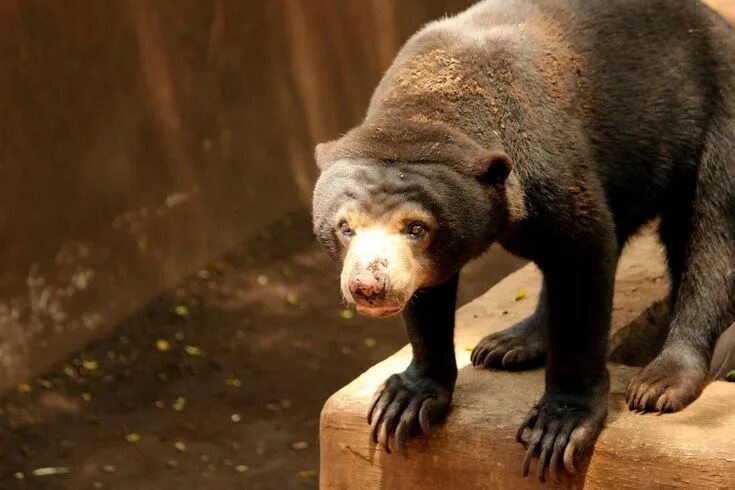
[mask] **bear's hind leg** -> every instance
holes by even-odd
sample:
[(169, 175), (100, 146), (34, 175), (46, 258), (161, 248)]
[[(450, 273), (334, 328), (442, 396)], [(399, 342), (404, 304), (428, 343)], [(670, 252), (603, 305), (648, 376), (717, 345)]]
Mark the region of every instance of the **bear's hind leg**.
[(678, 216), (673, 212), (663, 216), (662, 237), (666, 244), (672, 275), (672, 304), (670, 330), (661, 353), (630, 381), (626, 394), (630, 410), (668, 412), (681, 410), (699, 396), (706, 382), (714, 346), (719, 336), (735, 319), (735, 143), (735, 121), (728, 121), (711, 131), (702, 157), (690, 216)]

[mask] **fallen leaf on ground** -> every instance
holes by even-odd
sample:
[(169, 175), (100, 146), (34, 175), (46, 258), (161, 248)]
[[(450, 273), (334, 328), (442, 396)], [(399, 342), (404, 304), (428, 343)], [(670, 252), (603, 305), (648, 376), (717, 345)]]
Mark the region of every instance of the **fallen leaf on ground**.
[(174, 402), (172, 406), (174, 411), (180, 412), (184, 410), (186, 406), (187, 401), (186, 398), (182, 397), (178, 397)]
[(186, 347), (185, 345), (185, 352), (190, 356), (201, 356), (203, 353), (202, 349), (196, 346), (191, 345), (187, 345)]
[(95, 371), (97, 370), (99, 366), (97, 362), (93, 360), (86, 360), (82, 362), (82, 366), (85, 370), (90, 371)]
[(239, 473), (243, 473), (248, 471), (249, 467), (246, 465), (237, 465), (235, 468), (235, 470)]
[(371, 338), (368, 338), (364, 339), (364, 344), (366, 347), (371, 348), (375, 347), (377, 345), (377, 341), (375, 339)]
[(317, 476), (317, 472), (314, 470), (302, 470), (297, 472), (297, 475), (301, 478), (313, 478)]
[(173, 312), (178, 316), (184, 318), (188, 316), (189, 312), (188, 308), (184, 305), (178, 305), (173, 308)]
[(31, 474), (36, 477), (57, 475), (60, 474), (68, 474), (71, 470), (67, 467), (43, 467), (32, 470)]
[(156, 342), (156, 347), (158, 351), (165, 352), (169, 351), (171, 347), (170, 343), (167, 340), (163, 339), (158, 339)]
[(134, 432), (126, 434), (125, 438), (127, 442), (132, 443), (136, 443), (140, 441), (141, 437), (138, 433)]
[(215, 271), (220, 272), (224, 271), (225, 269), (225, 265), (223, 262), (219, 261), (214, 261), (209, 264), (209, 268)]
[(339, 311), (339, 315), (342, 319), (349, 320), (353, 318), (355, 314), (353, 310), (348, 308), (346, 308)]
[(185, 444), (185, 443), (178, 441), (174, 443), (174, 445), (175, 449), (180, 452), (186, 452), (187, 448)]
[(517, 302), (525, 298), (526, 296), (526, 292), (524, 289), (520, 289), (516, 294), (514, 298), (514, 301)]
[(309, 445), (307, 441), (299, 441), (292, 443), (291, 447), (295, 450), (303, 450), (308, 449)]
[(17, 392), (22, 394), (26, 394), (32, 392), (32, 388), (30, 384), (28, 384), (24, 383), (17, 386)]

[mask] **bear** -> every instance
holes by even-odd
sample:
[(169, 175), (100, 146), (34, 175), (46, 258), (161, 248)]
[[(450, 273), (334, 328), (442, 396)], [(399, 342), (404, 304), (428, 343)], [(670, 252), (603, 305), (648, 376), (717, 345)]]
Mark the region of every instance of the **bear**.
[(544, 275), (538, 304), (532, 316), (477, 343), (470, 358), (476, 368), (515, 370), (545, 364), (545, 391), (518, 428), (517, 440), (527, 446), (521, 472), (525, 477), (536, 456), (539, 479), (576, 471), (575, 462), (592, 448), (606, 419), (609, 382), (606, 360), (616, 265), (626, 242), (644, 225), (657, 219), (671, 278), (669, 331), (659, 355), (631, 379), (625, 396), (631, 411), (678, 412), (698, 397), (706, 383), (713, 347), (720, 334), (735, 320), (735, 31), (716, 11), (695, 0), (483, 0), (461, 13), (428, 24), (406, 42), (372, 95), (364, 121), (338, 139), (317, 145), (314, 156), (320, 171), (313, 194), (313, 226), (318, 241), (341, 266), (341, 293), (361, 314), (377, 318), (401, 314), (414, 355), (406, 371), (392, 375), (378, 390), (368, 413), (372, 440), (391, 452), (391, 445), (405, 452), (408, 439), (440, 423), (448, 413), (457, 376), (453, 337), (458, 272), (493, 243), (535, 263)]

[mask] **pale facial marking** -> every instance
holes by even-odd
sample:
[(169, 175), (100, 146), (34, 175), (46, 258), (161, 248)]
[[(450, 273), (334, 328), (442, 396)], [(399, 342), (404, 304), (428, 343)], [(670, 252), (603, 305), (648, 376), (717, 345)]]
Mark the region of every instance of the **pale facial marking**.
[(352, 206), (342, 209), (339, 214), (338, 233), (342, 234), (343, 251), (343, 266), (341, 276), (341, 291), (346, 300), (357, 305), (358, 313), (375, 317), (388, 316), (399, 312), (419, 288), (426, 286), (432, 276), (431, 261), (426, 254), (431, 235), (437, 224), (431, 215), (417, 205), (408, 204), (376, 217)]

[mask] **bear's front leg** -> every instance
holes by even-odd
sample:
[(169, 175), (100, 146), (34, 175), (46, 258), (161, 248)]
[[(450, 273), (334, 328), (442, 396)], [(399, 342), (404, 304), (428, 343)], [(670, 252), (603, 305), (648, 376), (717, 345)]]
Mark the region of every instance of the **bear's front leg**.
[(368, 421), (371, 425), (371, 436), (374, 442), (382, 445), (387, 452), (391, 452), (390, 439), (394, 436), (396, 446), (405, 454), (407, 440), (412, 436), (428, 432), (431, 426), (443, 421), (448, 413), (457, 376), (457, 371), (453, 341), (458, 275), (454, 275), (450, 280), (438, 286), (418, 291), (408, 303), (403, 313), (403, 318), (413, 351), (413, 359), (405, 372), (390, 376), (376, 394), (368, 414)]
[[(612, 304), (614, 277), (617, 255), (614, 235), (601, 234), (582, 240), (583, 246), (570, 244), (556, 247), (553, 261), (540, 264), (544, 274), (548, 304), (548, 351), (545, 393), (520, 426), (517, 435), (517, 441), (528, 444), (523, 466), (523, 476), (528, 474), (530, 461), (535, 455), (539, 455), (537, 470), (539, 479), (544, 482), (547, 468), (558, 481), (558, 468), (562, 461), (569, 472), (574, 473), (574, 457), (591, 449), (603, 426), (607, 411), (607, 397), (609, 386), (609, 377), (605, 362)], [(522, 439), (526, 430), (531, 431), (527, 440)]]

